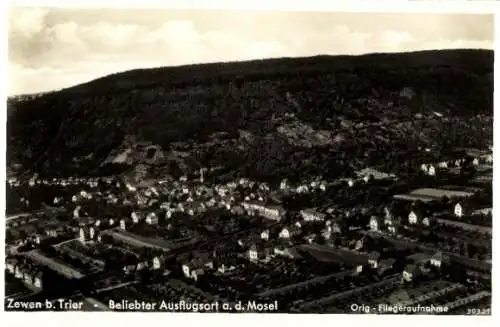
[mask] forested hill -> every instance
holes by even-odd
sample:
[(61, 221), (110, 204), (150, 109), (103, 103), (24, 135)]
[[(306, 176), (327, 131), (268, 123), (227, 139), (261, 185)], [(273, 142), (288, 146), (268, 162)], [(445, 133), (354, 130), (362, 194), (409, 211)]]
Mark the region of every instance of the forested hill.
[(176, 173), (205, 166), (223, 166), (226, 172), (264, 178), (295, 177), (320, 171), (324, 174), (346, 174), (360, 166), (373, 165), (389, 169), (399, 169), (405, 155), (421, 146), (431, 146), (445, 152), (455, 146), (482, 146), (492, 138), (492, 128), (484, 121), (493, 115), (493, 50), (448, 50), (392, 54), (374, 54), (359, 56), (320, 56), (305, 58), (288, 58), (135, 70), (108, 76), (60, 91), (21, 100), (8, 100), (8, 164), (22, 171), (35, 171), (47, 175), (106, 174), (118, 167), (124, 171), (140, 168), (155, 174)]

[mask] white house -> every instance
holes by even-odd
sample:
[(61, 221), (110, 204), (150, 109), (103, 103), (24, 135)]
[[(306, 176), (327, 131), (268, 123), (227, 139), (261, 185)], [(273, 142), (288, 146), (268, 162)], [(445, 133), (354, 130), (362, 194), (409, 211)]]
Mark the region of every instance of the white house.
[(149, 213), (146, 218), (146, 223), (150, 225), (153, 225), (158, 224), (158, 218), (156, 214), (154, 213)]
[(250, 247), (248, 254), (249, 254), (249, 259), (252, 261), (257, 261), (259, 259), (259, 255), (258, 251), (256, 247)]
[(86, 240), (85, 230), (82, 228), (80, 228), (79, 231), (79, 239), (81, 242), (85, 242)]
[(94, 239), (95, 235), (95, 231), (94, 227), (90, 227), (89, 232), (89, 237), (92, 241)]
[(403, 281), (410, 282), (412, 281), (415, 276), (415, 273), (417, 270), (416, 266), (413, 264), (409, 264), (411, 265), (407, 265), (404, 270), (402, 276)]
[(288, 228), (284, 228), (279, 234), (279, 237), (283, 239), (288, 239), (290, 238), (290, 234)]
[(472, 163), (474, 166), (478, 166), (479, 165), (479, 161), (478, 158), (474, 158), (472, 162)]
[(78, 206), (73, 210), (73, 217), (76, 219), (80, 217), (79, 215), (81, 208), (82, 207)]
[(153, 269), (156, 270), (160, 269), (161, 265), (161, 263), (159, 257), (155, 256), (153, 259)]
[(295, 225), (287, 227), (286, 227), (282, 229), (283, 230), (279, 233), (279, 237), (283, 239), (289, 239), (300, 234), (301, 233), (301, 229), (299, 226)]
[(438, 268), (440, 268), (442, 263), (443, 257), (441, 252), (438, 252), (432, 256), (430, 262), (430, 264)]
[(204, 269), (200, 267), (200, 268), (195, 269), (191, 270), (191, 278), (196, 281), (197, 281), (200, 276), (204, 275)]
[(439, 168), (448, 168), (448, 163), (445, 161), (441, 161), (443, 162), (439, 162), (438, 165)]
[(376, 269), (378, 268), (379, 258), (380, 260), (380, 254), (376, 252), (372, 253), (370, 253), (368, 260), (368, 264), (369, 264), (371, 268)]
[(120, 229), (125, 231), (126, 229), (126, 224), (124, 219), (121, 219), (120, 222)]
[(413, 211), (411, 211), (408, 216), (408, 220), (409, 224), (416, 224), (418, 222), (418, 218), (416, 213)]
[(34, 286), (37, 288), (41, 289), (42, 287), (42, 277), (41, 273), (37, 275), (34, 278)]
[(303, 209), (305, 210), (301, 210), (300, 213), (302, 217), (305, 221), (324, 221), (324, 220), (326, 216), (325, 214), (318, 212), (312, 209)]
[(426, 173), (428, 173), (428, 165), (426, 164), (422, 164), (421, 166), (421, 170)]
[(280, 190), (282, 190), (283, 191), (288, 189), (288, 183), (287, 179), (283, 179), (280, 184)]
[(374, 231), (378, 231), (380, 227), (379, 225), (379, 221), (377, 217), (376, 216), (372, 216), (370, 219), (369, 226), (370, 230)]
[(139, 213), (138, 215), (136, 212), (132, 212), (131, 215), (131, 216), (133, 223), (138, 223), (140, 219)]
[(426, 217), (422, 219), (422, 224), (428, 227), (430, 226), (430, 219), (427, 217)]
[(461, 204), (459, 203), (457, 203), (454, 207), (454, 215), (458, 217), (462, 217), (463, 215), (463, 208)]
[(434, 166), (432, 165), (430, 165), (428, 169), (428, 175), (433, 176), (437, 175), (436, 174), (436, 170)]
[(187, 278), (190, 278), (191, 276), (191, 272), (189, 264), (183, 264), (182, 266), (182, 270), (184, 274)]
[(269, 240), (269, 230), (264, 230), (261, 234), (261, 239), (268, 240)]

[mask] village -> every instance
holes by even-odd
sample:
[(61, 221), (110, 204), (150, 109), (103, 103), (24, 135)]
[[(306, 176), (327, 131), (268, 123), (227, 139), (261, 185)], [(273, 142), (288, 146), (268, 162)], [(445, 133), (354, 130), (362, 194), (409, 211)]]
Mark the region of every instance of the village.
[(43, 178), (35, 175), (26, 179), (8, 178), (8, 187), (24, 195), (18, 200), (24, 211), (6, 217), (6, 298), (10, 301), (50, 301), (57, 303), (61, 298), (83, 302), (82, 310), (110, 310), (109, 301), (159, 301), (165, 299), (197, 303), (254, 301), (278, 303), (277, 313), (355, 313), (350, 305), (356, 303), (368, 306), (391, 305), (434, 305), (448, 308), (446, 314), (464, 314), (473, 307), (483, 313), (489, 312), (491, 303), (492, 217), (492, 150), (467, 149), (460, 155), (430, 158), (426, 150), (411, 170), (402, 176), (369, 167), (339, 180), (328, 180), (320, 176), (297, 183), (283, 179), (279, 185), (243, 178), (222, 182), (205, 167), (192, 174), (135, 184), (120, 177), (97, 177)]

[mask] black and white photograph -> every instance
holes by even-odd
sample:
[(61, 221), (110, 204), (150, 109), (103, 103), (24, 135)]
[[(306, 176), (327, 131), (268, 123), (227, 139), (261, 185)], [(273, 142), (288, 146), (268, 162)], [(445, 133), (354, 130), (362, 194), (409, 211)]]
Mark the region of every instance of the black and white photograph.
[(419, 12), (373, 12), (143, 8), (13, 7), (8, 8), (8, 44), (6, 121), (4, 311), (210, 313), (491, 316), (492, 291), (494, 13)]

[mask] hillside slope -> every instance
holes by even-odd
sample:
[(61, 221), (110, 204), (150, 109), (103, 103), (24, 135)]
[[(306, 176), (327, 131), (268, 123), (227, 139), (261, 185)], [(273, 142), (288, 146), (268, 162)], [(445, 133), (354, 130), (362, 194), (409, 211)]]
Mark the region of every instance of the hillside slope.
[(402, 169), (402, 159), (420, 147), (432, 147), (445, 152), (454, 147), (483, 146), (492, 139), (493, 91), (493, 52), (484, 50), (448, 50), (393, 54), (375, 54), (360, 56), (326, 56), (276, 59), (231, 63), (222, 63), (130, 71), (104, 77), (85, 84), (22, 101), (10, 100), (8, 104), (8, 165), (22, 172), (37, 172), (45, 175), (104, 174), (137, 169), (158, 175), (175, 174), (205, 166), (223, 166), (225, 173), (250, 175), (256, 178), (279, 178), (286, 175), (292, 178), (319, 172), (326, 175), (348, 174), (351, 170), (370, 165), (378, 165), (385, 169)]

